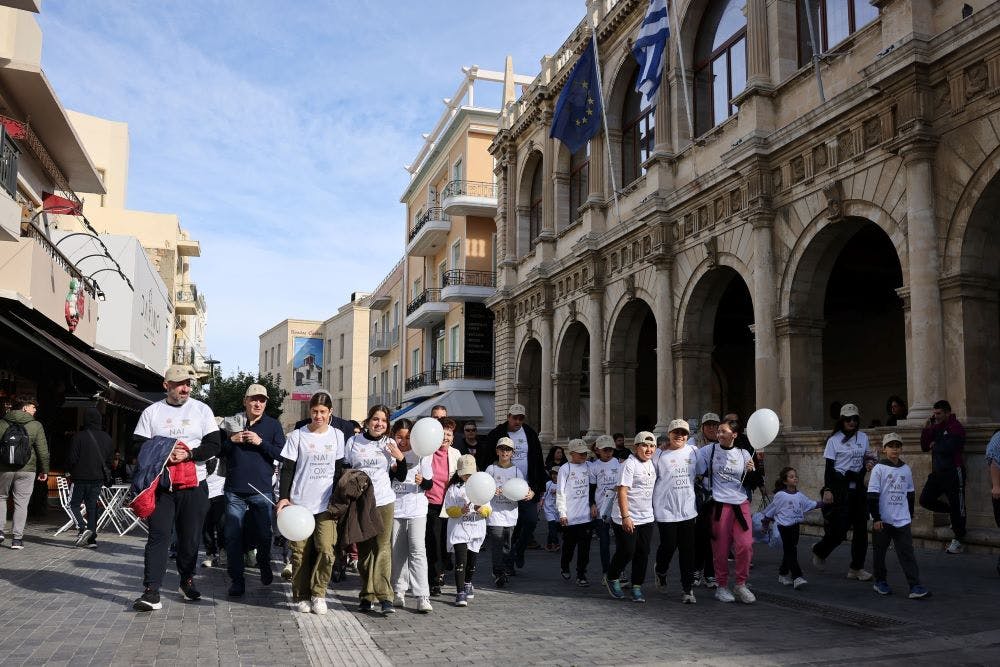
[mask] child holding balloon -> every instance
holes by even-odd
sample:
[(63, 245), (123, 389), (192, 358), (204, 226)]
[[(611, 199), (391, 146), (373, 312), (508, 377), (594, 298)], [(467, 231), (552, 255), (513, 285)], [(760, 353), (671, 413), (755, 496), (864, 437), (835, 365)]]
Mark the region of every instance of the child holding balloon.
[(486, 520), (491, 514), (491, 507), (488, 503), (478, 504), (471, 502), (466, 484), (477, 471), (475, 457), (471, 455), (463, 455), (458, 460), (457, 469), (449, 484), (444, 501), (445, 512), (448, 517), (447, 528), (447, 538), (448, 550), (454, 554), (454, 573), (456, 589), (455, 607), (464, 607), (468, 605), (468, 600), (474, 598), (474, 590), (471, 580), (474, 573), (479, 550), (484, 542), (486, 534)]
[(428, 583), (425, 538), (428, 502), (425, 493), (432, 485), (431, 460), (426, 457), (421, 458), (410, 447), (410, 434), (414, 424), (408, 419), (400, 419), (393, 424), (391, 432), (393, 440), (404, 455), (408, 468), (404, 481), (393, 481), (392, 486), (396, 496), (392, 532), (392, 578), (396, 605), (404, 606), (407, 589), (417, 598), (417, 610), (422, 613), (430, 613), (433, 609), (429, 600), (430, 591)]
[[(485, 472), (493, 478), (497, 487), (495, 498), (491, 503), (492, 511), (487, 520), (487, 532), (491, 542), (492, 564), (494, 583), (497, 587), (504, 587), (515, 572), (514, 561), (511, 546), (513, 530), (518, 518), (518, 501), (531, 499), (533, 494), (520, 471), (513, 463), (514, 444), (511, 438), (505, 436), (498, 439), (496, 447), (497, 461), (486, 468)], [(505, 493), (504, 486), (509, 483), (511, 489), (520, 490), (521, 486), (525, 490), (518, 494)]]

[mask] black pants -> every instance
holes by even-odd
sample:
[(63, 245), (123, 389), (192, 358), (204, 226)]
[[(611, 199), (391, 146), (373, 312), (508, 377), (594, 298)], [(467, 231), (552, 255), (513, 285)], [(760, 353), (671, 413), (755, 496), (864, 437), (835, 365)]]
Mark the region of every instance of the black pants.
[(515, 566), (512, 551), (512, 542), (513, 526), (487, 526), (487, 533), (491, 545), (492, 573), (496, 576), (513, 574)]
[(1000, 499), (993, 498), (992, 501), (994, 516), (997, 527), (1000, 527)]
[(227, 505), (225, 495), (220, 495), (209, 499), (209, 508), (206, 514), (202, 536), (202, 540), (206, 556), (217, 556), (224, 547), (224, 518)]
[(683, 592), (691, 592), (693, 584), (693, 576), (695, 568), (695, 531), (696, 518), (678, 522), (656, 522), (660, 540), (655, 559), (655, 573), (665, 576), (668, 571), (674, 552), (679, 551), (681, 583)]
[(778, 524), (777, 528), (782, 541), (783, 556), (781, 564), (779, 568), (779, 575), (789, 575), (794, 579), (802, 576), (802, 571), (798, 561), (797, 552), (797, 548), (800, 536), (800, 524), (795, 524), (788, 526), (783, 526)]
[(635, 586), (640, 586), (644, 582), (650, 550), (651, 540), (654, 524), (651, 522), (634, 527), (633, 533), (628, 533), (618, 524), (613, 524), (616, 540), (616, 550), (611, 560), (607, 576), (610, 581), (619, 579), (625, 567), (631, 562), (631, 583)]
[(845, 488), (834, 491), (835, 503), (830, 512), (829, 520), (825, 528), (824, 536), (813, 548), (813, 553), (823, 559), (827, 558), (834, 549), (845, 540), (849, 529), (853, 530), (850, 569), (861, 569), (864, 565), (868, 544), (868, 515), (866, 503), (866, 495), (862, 483), (858, 481), (858, 486), (853, 489)]
[(708, 502), (701, 509), (695, 521), (695, 562), (694, 569), (702, 571), (705, 577), (714, 577), (715, 573), (714, 566), (714, 560), (711, 542), (712, 530), (712, 516), (714, 509), (714, 503)]
[(463, 543), (453, 545), (454, 555), (454, 578), (457, 592), (462, 592), (466, 583), (470, 583), (475, 572), (478, 553), (468, 549), (467, 545)]
[(446, 519), (440, 518), (441, 504), (429, 504), (425, 529), (425, 546), (427, 559), (428, 579), (429, 586), (433, 587), (439, 585), (439, 580), (444, 571), (444, 562), (447, 556), (447, 551), (445, 543), (446, 533)]
[(590, 546), (592, 534), (592, 522), (563, 526), (563, 538), (561, 554), (561, 571), (569, 572), (575, 549), (577, 558), (576, 570), (578, 578), (586, 578), (586, 571), (589, 564), (590, 554)]
[[(82, 532), (84, 528), (84, 521), (87, 527), (96, 538), (98, 516), (97, 509), (97, 504), (102, 486), (102, 481), (74, 480), (70, 504), (78, 531)], [(81, 515), (80, 508), (81, 501), (85, 505), (86, 519)], [(6, 505), (1, 509), (6, 513)]]
[(198, 487), (170, 492), (160, 490), (156, 491), (156, 506), (148, 521), (149, 532), (144, 557), (144, 587), (159, 591), (165, 574), (172, 530), (176, 529), (177, 541), (177, 569), (182, 581), (192, 577), (195, 572), (198, 548), (209, 503), (206, 484), (202, 482)]
[(539, 496), (536, 495), (532, 500), (518, 502), (518, 517), (513, 536), (513, 549), (515, 561), (523, 560), (527, 548), (534, 540), (534, 533), (538, 519)]
[[(965, 474), (965, 468), (957, 468), (952, 470), (940, 471), (930, 473), (920, 496), (919, 502), (921, 506), (930, 511), (950, 514), (951, 526), (955, 538), (960, 540), (964, 538), (966, 533)], [(948, 501), (943, 502), (940, 498), (943, 494)]]
[(873, 531), (873, 573), (876, 581), (886, 581), (887, 573), (885, 558), (890, 542), (894, 544), (897, 556), (906, 578), (911, 588), (920, 584), (918, 568), (915, 557), (910, 524), (897, 528), (883, 521), (883, 529), (879, 531)]

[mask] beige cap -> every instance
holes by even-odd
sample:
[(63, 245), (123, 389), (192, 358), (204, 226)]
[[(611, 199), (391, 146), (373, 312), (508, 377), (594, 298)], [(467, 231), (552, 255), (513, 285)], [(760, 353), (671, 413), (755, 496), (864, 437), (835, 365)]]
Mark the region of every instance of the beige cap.
[(847, 403), (841, 407), (840, 412), (840, 417), (860, 416), (860, 412), (858, 408), (855, 404), (851, 403)]
[(713, 422), (717, 424), (721, 424), (721, 420), (718, 414), (710, 412), (704, 414), (701, 419), (701, 423), (702, 425)]
[(595, 449), (615, 449), (616, 447), (615, 442), (612, 436), (605, 434), (599, 436), (595, 442)]
[(894, 442), (898, 442), (901, 447), (903, 442), (901, 437), (895, 432), (891, 432), (883, 436), (882, 443), (883, 448), (889, 443)]
[(168, 367), (164, 374), (165, 381), (170, 382), (182, 382), (188, 380), (193, 381), (197, 379), (193, 371), (189, 366), (176, 364)]
[(255, 383), (250, 385), (247, 389), (245, 393), (245, 397), (261, 396), (268, 397), (268, 393), (266, 387), (260, 384)]
[(498, 439), (496, 444), (496, 448), (505, 447), (511, 449), (515, 449), (513, 441), (510, 437), (505, 436)]
[(646, 431), (641, 431), (635, 435), (633, 443), (634, 445), (645, 444), (651, 444), (655, 446), (656, 442), (656, 437), (652, 432)]
[(468, 454), (459, 457), (457, 464), (457, 475), (471, 475), (477, 472), (477, 468), (475, 456)]
[(682, 430), (689, 434), (690, 434), (690, 429), (689, 425), (687, 421), (683, 419), (673, 419), (669, 424), (667, 430), (668, 433), (672, 432), (676, 430)]
[(587, 454), (590, 452), (589, 448), (584, 440), (577, 438), (569, 441), (566, 452), (570, 453)]
[(508, 415), (515, 416), (526, 416), (526, 411), (525, 406), (519, 403), (516, 403), (511, 405), (508, 411)]

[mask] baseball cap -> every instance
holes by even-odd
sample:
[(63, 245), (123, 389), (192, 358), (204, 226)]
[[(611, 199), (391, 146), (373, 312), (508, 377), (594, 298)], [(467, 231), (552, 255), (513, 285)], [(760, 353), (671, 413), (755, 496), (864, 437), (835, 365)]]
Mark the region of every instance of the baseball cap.
[(634, 438), (633, 445), (644, 444), (649, 444), (656, 445), (656, 438), (654, 434), (648, 431), (640, 431)]
[(858, 408), (855, 404), (851, 403), (847, 403), (841, 407), (840, 412), (840, 417), (860, 416), (860, 412)]
[(615, 449), (616, 446), (613, 438), (609, 435), (604, 434), (599, 436), (596, 441), (595, 446), (596, 449)]
[(475, 457), (469, 454), (467, 454), (459, 457), (457, 464), (457, 475), (471, 475), (477, 472), (477, 467)]
[(717, 424), (721, 424), (721, 420), (718, 414), (710, 412), (704, 414), (701, 419), (701, 423), (702, 425), (713, 422)]
[(196, 377), (192, 369), (188, 366), (184, 365), (174, 364), (167, 368), (164, 374), (165, 381), (170, 382), (182, 382), (188, 380), (195, 380)]
[(584, 440), (577, 438), (569, 441), (567, 448), (568, 453), (588, 454), (590, 450)]
[(496, 448), (504, 447), (514, 450), (514, 444), (511, 438), (505, 436), (498, 439), (496, 444)]
[(255, 383), (250, 385), (247, 389), (245, 393), (245, 397), (261, 396), (268, 397), (268, 393), (266, 388), (260, 384)]
[(516, 403), (511, 405), (508, 411), (508, 415), (515, 416), (526, 416), (526, 411), (525, 406), (519, 403)]
[(674, 419), (669, 423), (667, 431), (668, 433), (677, 430), (682, 430), (690, 434), (690, 428), (688, 422), (682, 419)]
[(903, 442), (901, 437), (895, 432), (891, 432), (883, 436), (882, 442), (883, 448), (889, 444), (887, 443), (895, 442), (899, 443), (900, 446), (902, 446)]

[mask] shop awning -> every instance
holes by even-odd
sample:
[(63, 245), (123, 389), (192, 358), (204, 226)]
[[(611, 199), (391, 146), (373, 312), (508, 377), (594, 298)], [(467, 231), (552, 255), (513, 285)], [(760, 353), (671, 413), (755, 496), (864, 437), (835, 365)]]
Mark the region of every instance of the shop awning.
[(127, 382), (88, 354), (13, 313), (0, 314), (0, 323), (5, 325), (28, 341), (67, 364), (99, 385), (115, 393), (107, 399), (116, 405), (137, 410), (141, 410), (151, 402)]
[(404, 417), (413, 420), (423, 417), (430, 416), (431, 409), (436, 405), (443, 405), (447, 410), (448, 416), (454, 419), (480, 420), (484, 417), (473, 390), (449, 390), (402, 409), (390, 417), (394, 420), (399, 417)]

